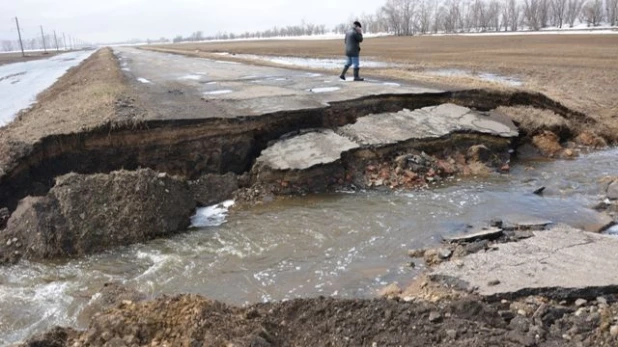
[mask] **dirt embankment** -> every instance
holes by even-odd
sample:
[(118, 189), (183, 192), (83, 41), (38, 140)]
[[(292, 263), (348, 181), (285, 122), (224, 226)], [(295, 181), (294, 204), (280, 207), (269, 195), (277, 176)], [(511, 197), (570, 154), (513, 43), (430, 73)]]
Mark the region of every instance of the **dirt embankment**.
[(583, 301), (558, 303), (541, 297), (531, 297), (518, 301), (489, 304), (472, 297), (434, 302), (378, 299), (370, 300), (347, 300), (327, 298), (300, 299), (279, 303), (260, 304), (242, 308), (234, 307), (193, 295), (182, 295), (141, 302), (124, 301), (116, 308), (95, 316), (88, 330), (80, 332), (69, 329), (57, 328), (24, 344), (24, 346), (116, 346), (120, 347), (147, 346), (251, 346), (258, 347), (293, 346), (451, 346), (455, 347), (482, 346), (528, 347), (613, 346), (618, 340), (618, 327), (612, 325), (618, 314), (618, 305), (615, 297), (601, 298), (591, 302)]

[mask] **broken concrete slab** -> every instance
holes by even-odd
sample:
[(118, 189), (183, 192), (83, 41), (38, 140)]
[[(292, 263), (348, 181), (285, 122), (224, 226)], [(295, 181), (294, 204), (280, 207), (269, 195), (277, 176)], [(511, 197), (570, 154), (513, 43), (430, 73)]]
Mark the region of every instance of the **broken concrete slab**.
[(490, 300), (506, 299), (530, 295), (542, 295), (558, 299), (591, 298), (618, 291), (618, 272), (615, 267), (618, 262), (618, 239), (607, 235), (594, 234), (564, 226), (559, 226), (546, 231), (535, 231), (533, 237), (521, 241), (496, 245), (492, 250), (468, 255), (463, 258), (463, 266), (450, 262), (443, 263), (430, 272), (429, 276), (432, 280), (451, 283), (463, 290), (474, 291)]
[(318, 165), (330, 164), (340, 159), (342, 153), (359, 147), (359, 145), (342, 136), (335, 134), (332, 130), (322, 129), (317, 131), (308, 133), (282, 141), (277, 142), (269, 148), (265, 149), (257, 160), (257, 164), (267, 166), (272, 169), (277, 170), (303, 170)]
[(460, 235), (452, 236), (444, 238), (444, 241), (454, 243), (462, 243), (471, 242), (479, 240), (493, 240), (498, 238), (503, 235), (503, 230), (500, 228), (488, 228), (486, 229), (478, 230), (474, 230), (468, 233)]
[(361, 118), (354, 124), (341, 127), (337, 132), (364, 146), (382, 146), (415, 139), (441, 137), (454, 132), (471, 132), (489, 134), (495, 136), (510, 138), (519, 136), (513, 123), (509, 120), (502, 119), (498, 120), (465, 107), (452, 104), (444, 104), (437, 106), (428, 107), (416, 110), (404, 110), (394, 113), (375, 114)]
[(528, 215), (520, 214), (510, 214), (503, 217), (503, 228), (509, 230), (542, 230), (553, 223), (552, 221), (546, 219)]

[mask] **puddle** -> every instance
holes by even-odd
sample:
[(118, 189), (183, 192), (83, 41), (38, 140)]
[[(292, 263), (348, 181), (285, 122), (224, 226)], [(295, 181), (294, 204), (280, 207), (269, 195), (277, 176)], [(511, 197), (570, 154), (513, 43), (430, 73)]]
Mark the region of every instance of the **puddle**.
[(433, 75), (447, 77), (470, 77), (480, 79), (486, 81), (510, 85), (511, 86), (522, 86), (523, 82), (515, 77), (505, 76), (500, 75), (492, 73), (483, 72), (475, 74), (470, 71), (461, 69), (440, 69), (436, 70), (427, 70), (426, 73)]
[(309, 92), (316, 93), (324, 93), (336, 91), (342, 89), (338, 87), (319, 87), (321, 88), (316, 88), (308, 89)]
[[(234, 56), (236, 57), (245, 59), (265, 61), (279, 64), (289, 66), (312, 68), (333, 69), (341, 69), (345, 63), (345, 58), (311, 58), (293, 57), (273, 56), (269, 56), (245, 54), (238, 54)], [(399, 64), (393, 64), (377, 61), (370, 59), (361, 59), (361, 68), (380, 68), (395, 67)]]
[(228, 89), (224, 89), (222, 90), (218, 90), (207, 92), (202, 93), (205, 95), (218, 95), (232, 93), (233, 91)]

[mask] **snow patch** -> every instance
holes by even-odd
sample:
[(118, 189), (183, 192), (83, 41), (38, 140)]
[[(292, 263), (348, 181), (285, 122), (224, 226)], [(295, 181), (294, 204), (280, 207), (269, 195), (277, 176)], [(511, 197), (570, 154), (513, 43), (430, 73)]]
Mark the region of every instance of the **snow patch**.
[(152, 82), (145, 78), (140, 77), (136, 79), (138, 80), (138, 81), (145, 84), (148, 84), (152, 83)]
[(309, 92), (318, 93), (323, 93), (336, 91), (340, 89), (339, 87), (321, 87), (319, 88), (313, 88), (308, 90)]
[(231, 93), (234, 91), (227, 89), (223, 89), (225, 90), (217, 90), (208, 92), (204, 92), (205, 95), (219, 95), (224, 94)]
[(90, 51), (81, 51), (65, 53), (57, 55), (51, 58), (3, 65), (0, 66), (0, 126), (4, 126), (12, 121), (18, 112), (31, 106), (36, 102), (36, 96), (41, 92), (48, 88), (67, 72), (68, 69), (77, 65), (92, 55), (96, 51), (92, 50)]
[(200, 80), (201, 78), (201, 76), (199, 75), (187, 75), (179, 78), (179, 80)]

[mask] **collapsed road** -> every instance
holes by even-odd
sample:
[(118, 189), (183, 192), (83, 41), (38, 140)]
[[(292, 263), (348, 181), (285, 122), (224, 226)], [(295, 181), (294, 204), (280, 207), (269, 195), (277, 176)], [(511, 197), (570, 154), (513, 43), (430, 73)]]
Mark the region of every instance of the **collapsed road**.
[[(591, 119), (539, 94), (517, 91), (513, 92), (482, 90), (452, 91), (384, 81), (370, 81), (363, 84), (340, 82), (336, 77), (304, 72), (151, 52), (130, 48), (118, 48), (109, 69), (121, 69), (123, 82), (131, 91), (113, 101), (114, 118), (92, 126), (36, 136), (24, 141), (4, 141), (0, 175), (0, 207), (5, 207), (10, 217), (0, 235), (0, 251), (5, 262), (13, 263), (24, 257), (35, 260), (82, 256), (129, 243), (140, 242), (185, 231), (191, 210), (207, 201), (229, 199), (234, 189), (240, 188), (239, 198), (246, 197), (247, 191), (263, 194), (284, 194), (327, 191), (342, 188), (364, 188), (381, 187), (410, 189), (453, 175), (473, 175), (497, 171), (508, 172), (513, 150), (540, 135), (562, 150), (563, 143), (577, 137)], [(540, 129), (536, 134), (518, 127), (508, 116), (497, 111), (499, 107), (528, 106), (549, 111), (579, 126), (559, 129)], [(84, 343), (104, 344), (112, 338), (97, 335), (110, 330), (127, 345), (133, 345), (135, 334), (116, 331), (99, 320), (92, 335), (73, 338)], [(284, 341), (266, 334), (244, 336), (249, 340), (265, 341), (271, 345), (285, 345)], [(165, 340), (187, 343), (154, 333), (143, 333), (138, 344)], [(233, 187), (220, 196), (219, 186), (203, 188), (231, 177)], [(149, 196), (144, 192), (152, 192), (164, 202), (162, 207), (148, 205)], [(505, 322), (493, 327), (494, 342), (507, 330)], [(420, 319), (436, 307), (430, 306), (414, 314)], [(208, 334), (200, 330), (192, 340), (206, 339)], [(188, 298), (190, 305), (200, 305), (200, 299)], [(408, 343), (408, 338), (395, 338), (391, 342)], [(492, 310), (496, 307), (476, 307), (472, 310)], [(66, 344), (72, 333), (63, 334)], [(370, 342), (369, 338), (359, 342), (364, 345)], [(103, 211), (98, 214), (84, 213), (90, 211)], [(553, 137), (542, 131), (554, 131)], [(160, 301), (166, 308), (170, 301)], [(232, 311), (220, 306), (226, 314)], [(340, 341), (335, 333), (332, 341)]]

